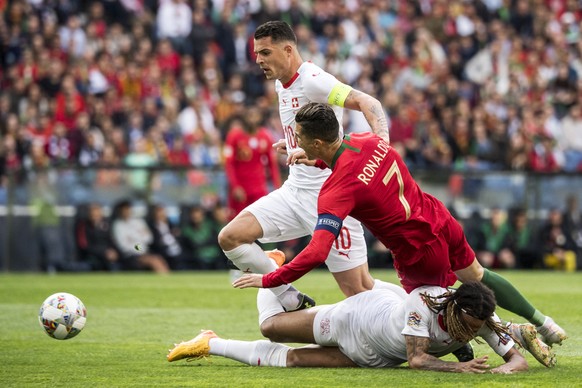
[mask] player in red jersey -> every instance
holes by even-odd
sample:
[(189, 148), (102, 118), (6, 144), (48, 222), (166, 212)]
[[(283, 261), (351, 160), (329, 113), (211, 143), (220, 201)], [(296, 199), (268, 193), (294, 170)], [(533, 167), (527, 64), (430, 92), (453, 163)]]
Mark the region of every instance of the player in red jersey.
[(272, 147), (273, 140), (268, 130), (260, 124), (260, 113), (255, 106), (248, 111), (247, 120), (239, 119), (234, 122), (226, 137), (224, 149), (225, 163), (225, 169), (229, 186), (228, 204), (231, 212), (231, 218), (237, 215), (246, 207), (268, 193), (269, 178), (274, 189), (281, 186), (280, 172), (277, 164), (275, 152)]
[(407, 291), (423, 285), (452, 286), (457, 280), (464, 281), (475, 280), (482, 281), (494, 291), (500, 306), (525, 318), (536, 325), (545, 342), (551, 345), (567, 338), (566, 332), (552, 320), (536, 309), (503, 277), (482, 267), (476, 259), (473, 251), (467, 242), (461, 227), (441, 202), (429, 194), (422, 192), (412, 177), (401, 157), (381, 138), (370, 133), (340, 137), (337, 120), (329, 106), (317, 103), (309, 103), (300, 109), (296, 116), (296, 141), (305, 152), (304, 156), (291, 162), (330, 167), (332, 172), (320, 191), (318, 202), (318, 219), (312, 239), (308, 246), (288, 264), (266, 275), (248, 274), (233, 283), (237, 288), (256, 287), (271, 287), (294, 281), (325, 261), (327, 254), (339, 233), (343, 220), (348, 214), (360, 221), (382, 242), (394, 252), (394, 263), (402, 284)]

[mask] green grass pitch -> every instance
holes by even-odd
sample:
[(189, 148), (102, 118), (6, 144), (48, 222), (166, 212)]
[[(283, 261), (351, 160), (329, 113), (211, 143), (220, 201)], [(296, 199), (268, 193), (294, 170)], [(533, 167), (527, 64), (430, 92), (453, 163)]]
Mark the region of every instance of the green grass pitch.
[[(255, 301), (256, 291), (232, 289), (228, 272), (193, 272), (160, 276), (144, 273), (120, 274), (60, 274), (52, 276), (37, 274), (0, 274), (0, 387), (54, 386), (65, 387), (348, 387), (400, 386), (405, 387), (443, 386), (454, 387), (466, 386), (499, 387), (582, 386), (582, 341), (579, 334), (582, 330), (582, 273), (569, 274), (552, 272), (504, 272), (505, 276), (511, 281), (540, 309), (550, 315), (566, 329), (570, 337), (561, 347), (557, 346), (558, 366), (547, 370), (527, 354), (530, 370), (524, 373), (506, 376), (453, 374), (410, 370), (406, 365), (395, 369), (298, 369), (250, 367), (233, 361), (216, 357), (190, 362), (168, 363), (165, 358), (168, 349), (175, 342), (192, 338), (201, 329), (212, 329), (225, 338), (253, 340), (260, 339)], [(84, 302), (88, 310), (87, 323), (83, 332), (73, 339), (60, 341), (48, 337), (39, 326), (37, 316), (40, 305), (47, 296), (58, 291), (73, 293)], [(343, 297), (330, 274), (322, 270), (313, 272), (295, 284), (322, 304), (338, 302)], [(503, 362), (484, 345), (475, 345), (476, 355), (489, 354), (492, 366)], [(396, 282), (394, 271), (374, 271), (374, 277)], [(521, 320), (502, 310), (497, 310), (504, 319)]]

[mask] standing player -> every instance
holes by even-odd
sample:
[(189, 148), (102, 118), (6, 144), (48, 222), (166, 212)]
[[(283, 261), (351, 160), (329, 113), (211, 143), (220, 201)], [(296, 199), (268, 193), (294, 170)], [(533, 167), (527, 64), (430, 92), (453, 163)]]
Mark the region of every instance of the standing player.
[(537, 326), (537, 330), (549, 346), (567, 338), (565, 331), (552, 320), (533, 307), (505, 278), (482, 267), (476, 259), (475, 254), (467, 242), (460, 225), (439, 200), (420, 190), (400, 156), (381, 138), (369, 133), (365, 133), (342, 137), (334, 112), (326, 104), (310, 103), (301, 108), (296, 117), (295, 139), (311, 161), (292, 158), (291, 162), (314, 164), (312, 159), (320, 159), (333, 171), (321, 189), (318, 201), (318, 219), (312, 239), (308, 246), (288, 264), (267, 275), (246, 275), (234, 282), (234, 287), (273, 287), (292, 282), (322, 263), (340, 232), (343, 221), (349, 214), (364, 223), (369, 229), (394, 255), (394, 265), (403, 286), (407, 292), (424, 285), (452, 286), (458, 279), (463, 282), (471, 280), (481, 281), (494, 291), (500, 306), (521, 316)]
[[(268, 292), (260, 289), (257, 300), (261, 321), (261, 328), (275, 329), (279, 334), (277, 342), (295, 342), (318, 344), (318, 347), (293, 348), (279, 343), (264, 341), (238, 341), (219, 338), (211, 331), (205, 331), (192, 340), (178, 344), (168, 354), (168, 361), (218, 355), (256, 366), (301, 367), (393, 367), (408, 361), (410, 368), (437, 371), (483, 373), (489, 370), (486, 356), (463, 362), (449, 362), (438, 358), (460, 347), (477, 336), (483, 338), (496, 353), (507, 362), (489, 371), (493, 373), (512, 373), (527, 370), (527, 362), (516, 348), (505, 327), (494, 312), (496, 303), (492, 291), (479, 282), (466, 282), (455, 291), (435, 286), (425, 286), (403, 296), (391, 290), (382, 289), (363, 292), (335, 304), (287, 313), (283, 313), (276, 299)], [(548, 346), (537, 339), (535, 329), (532, 324), (520, 325), (515, 333), (520, 342), (543, 364), (550, 367), (555, 365), (555, 356)]]
[(269, 178), (273, 187), (278, 188), (281, 184), (279, 168), (276, 159), (276, 155), (271, 146), (273, 141), (267, 129), (260, 125), (261, 114), (257, 107), (250, 107), (246, 119), (240, 118), (236, 119), (231, 125), (225, 141), (224, 151), (225, 161), (225, 169), (229, 186), (228, 203), (232, 218), (240, 213), (244, 208), (267, 194)]
[[(295, 115), (299, 108), (312, 101), (323, 102), (332, 105), (338, 121), (342, 122), (343, 108), (355, 109), (363, 113), (373, 132), (388, 140), (388, 129), (386, 117), (379, 101), (340, 82), (333, 76), (312, 63), (303, 61), (298, 51), (296, 35), (288, 24), (281, 21), (270, 21), (258, 27), (254, 35), (254, 50), (257, 62), (268, 80), (275, 80), (279, 103), (279, 111), (286, 139), (276, 145), (290, 154), (301, 152), (294, 137)], [(271, 272), (278, 267), (270, 260), (255, 241), (266, 243), (295, 239), (311, 234), (315, 226), (317, 197), (322, 184), (330, 172), (301, 165), (290, 166), (289, 179), (278, 189), (249, 206), (228, 224), (219, 234), (219, 243), (228, 258), (242, 271), (262, 274)], [(333, 245), (326, 263), (345, 295), (349, 296), (382, 285), (371, 277), (368, 271), (366, 246), (361, 223), (347, 217)], [(290, 311), (314, 305), (312, 300), (289, 285), (281, 285), (271, 289), (286, 310)]]

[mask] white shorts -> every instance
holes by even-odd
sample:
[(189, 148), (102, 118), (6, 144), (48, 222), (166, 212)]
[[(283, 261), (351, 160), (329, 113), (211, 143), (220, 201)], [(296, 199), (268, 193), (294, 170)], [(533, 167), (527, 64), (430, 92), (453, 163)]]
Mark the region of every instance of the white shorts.
[[(398, 366), (403, 363), (406, 356), (405, 349), (403, 349), (404, 354), (399, 357), (394, 356), (391, 347), (398, 346), (404, 348), (405, 344), (393, 345), (393, 341), (386, 337), (385, 326), (390, 325), (396, 326), (389, 315), (384, 314), (387, 305), (397, 305), (402, 298), (388, 290), (378, 290), (361, 293), (346, 299), (336, 304), (320, 306), (313, 321), (313, 332), (316, 344), (323, 346), (337, 346), (340, 350), (344, 354), (360, 367), (372, 367), (377, 368)], [(380, 306), (373, 300), (378, 297), (385, 298)], [(376, 341), (375, 345), (370, 341)], [(397, 336), (401, 336), (398, 331)]]
[[(317, 201), (319, 190), (296, 189), (286, 182), (283, 186), (256, 201), (245, 209), (254, 215), (263, 229), (263, 236), (259, 241), (263, 243), (277, 242), (290, 240), (313, 234), (317, 219)], [(344, 220), (342, 229), (325, 262), (330, 272), (341, 272), (355, 268), (367, 262), (367, 248), (361, 224), (350, 216)]]

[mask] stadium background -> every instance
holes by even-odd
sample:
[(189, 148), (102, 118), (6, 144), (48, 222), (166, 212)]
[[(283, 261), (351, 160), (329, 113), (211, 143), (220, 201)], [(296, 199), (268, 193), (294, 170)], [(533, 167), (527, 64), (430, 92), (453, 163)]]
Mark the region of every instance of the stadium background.
[[(248, 105), (259, 106), (274, 138), (282, 138), (272, 81), (266, 81), (252, 59), (252, 31), (266, 20), (283, 19), (295, 27), (303, 57), (322, 66), (345, 82), (382, 100), (391, 121), (391, 137), (423, 188), (445, 202), (469, 228), (476, 213), (487, 221), (493, 209), (525, 208), (533, 228), (543, 225), (552, 209), (563, 211), (570, 194), (582, 201), (582, 116), (580, 110), (582, 64), (581, 7), (578, 0), (369, 1), (256, 1), (110, 0), (94, 1), (0, 0), (1, 73), (0, 80), (0, 259), (3, 270), (39, 270), (43, 268), (38, 239), (39, 227), (56, 226), (68, 260), (74, 260), (76, 253), (72, 229), (80, 206), (94, 200), (109, 209), (121, 198), (133, 197), (142, 213), (152, 202), (166, 205), (172, 219), (179, 221), (183, 207), (199, 204), (211, 208), (225, 199), (227, 183), (222, 168), (221, 145), (234, 117), (243, 115)], [(360, 114), (349, 113), (344, 124), (347, 132), (361, 130), (365, 124)]]

